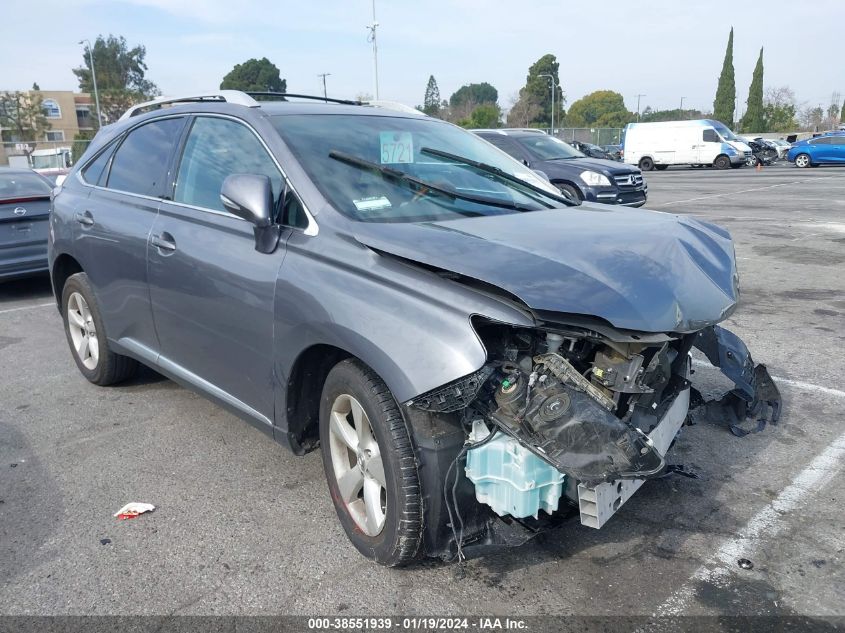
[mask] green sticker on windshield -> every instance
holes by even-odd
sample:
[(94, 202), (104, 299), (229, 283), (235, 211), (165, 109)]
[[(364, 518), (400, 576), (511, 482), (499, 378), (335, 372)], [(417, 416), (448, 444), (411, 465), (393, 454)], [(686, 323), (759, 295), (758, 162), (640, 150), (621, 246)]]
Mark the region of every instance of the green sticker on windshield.
[(408, 132), (380, 132), (380, 154), (381, 164), (409, 163), (413, 163), (413, 147), (412, 134)]

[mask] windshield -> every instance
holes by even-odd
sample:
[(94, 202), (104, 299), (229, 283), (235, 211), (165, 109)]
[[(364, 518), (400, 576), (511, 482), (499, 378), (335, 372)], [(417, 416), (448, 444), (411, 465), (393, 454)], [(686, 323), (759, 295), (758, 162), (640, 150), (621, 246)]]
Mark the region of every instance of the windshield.
[(18, 172), (6, 173), (0, 172), (0, 200), (35, 197), (49, 196), (51, 191), (51, 187), (48, 181), (34, 173)]
[(504, 214), (564, 205), (524, 186), (460, 161), (434, 155), (426, 150), (437, 150), (492, 166), (558, 197), (559, 192), (520, 163), (476, 136), (452, 125), (434, 119), (357, 115), (310, 114), (273, 116), (274, 125), (322, 194), (340, 211), (358, 221), (381, 222), (435, 221), (466, 217)]
[(730, 129), (720, 122), (716, 121), (713, 121), (712, 124), (714, 128), (719, 133), (723, 140), (728, 141), (732, 141), (745, 142), (735, 135)]
[(520, 144), (529, 151), (536, 160), (551, 160), (568, 159), (584, 157), (586, 155), (577, 150), (565, 142), (555, 137), (537, 134), (535, 135), (518, 137), (517, 139)]

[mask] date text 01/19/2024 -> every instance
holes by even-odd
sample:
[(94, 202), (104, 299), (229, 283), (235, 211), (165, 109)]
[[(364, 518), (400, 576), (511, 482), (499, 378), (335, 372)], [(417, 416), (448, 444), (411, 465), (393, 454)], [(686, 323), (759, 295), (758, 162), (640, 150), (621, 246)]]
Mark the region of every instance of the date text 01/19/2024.
[(527, 626), (525, 620), (496, 617), (480, 617), (476, 618), (456, 617), (422, 617), (397, 618), (385, 617), (340, 617), (308, 618), (308, 629), (314, 631), (377, 630), (398, 630), (402, 631), (425, 630), (431, 631), (452, 630), (476, 630), (483, 631), (506, 630), (526, 630)]

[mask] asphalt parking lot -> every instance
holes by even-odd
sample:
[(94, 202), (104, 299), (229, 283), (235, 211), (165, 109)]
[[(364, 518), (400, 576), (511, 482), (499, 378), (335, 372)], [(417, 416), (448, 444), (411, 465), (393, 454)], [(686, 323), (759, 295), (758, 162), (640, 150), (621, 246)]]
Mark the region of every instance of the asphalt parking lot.
[[(726, 324), (746, 341), (756, 361), (766, 363), (780, 385), (786, 409), (779, 425), (740, 439), (716, 423), (686, 427), (669, 460), (697, 473), (698, 480), (675, 476), (647, 483), (600, 532), (571, 523), (522, 547), (467, 561), (465, 569), (431, 560), (409, 569), (388, 570), (365, 561), (349, 544), (335, 516), (317, 452), (297, 458), (252, 427), (149, 370), (129, 384), (103, 389), (87, 384), (72, 361), (46, 278), (0, 284), (0, 607), (2, 614), (501, 614), (638, 614), (845, 615), (845, 360), (845, 168), (800, 169), (778, 165), (762, 170), (672, 170), (648, 173), (649, 209), (693, 215), (727, 227), (734, 236), (742, 282), (741, 306)], [(118, 521), (111, 515), (129, 500), (154, 503), (156, 512), (131, 521)], [(712, 391), (724, 386), (714, 371), (697, 365), (696, 380)], [(751, 559), (754, 569), (740, 569), (737, 558)]]

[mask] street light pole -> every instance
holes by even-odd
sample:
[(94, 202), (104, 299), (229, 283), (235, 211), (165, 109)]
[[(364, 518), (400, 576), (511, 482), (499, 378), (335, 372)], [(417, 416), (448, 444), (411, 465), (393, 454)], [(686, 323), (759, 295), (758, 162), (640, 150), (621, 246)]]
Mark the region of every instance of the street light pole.
[(373, 20), (372, 24), (365, 26), (370, 32), (367, 40), (372, 43), (373, 47), (374, 80), (375, 92), (375, 99), (379, 100), (378, 64), (377, 57), (377, 38), (376, 31), (379, 24), (376, 20), (375, 5), (375, 0), (372, 0)]
[(679, 117), (680, 115), (682, 119), (684, 118), (683, 109), (683, 105), (685, 97), (682, 96), (680, 100)]
[(554, 130), (555, 101), (556, 85), (554, 76), (551, 74), (539, 74), (538, 77), (547, 77), (550, 81), (552, 93), (551, 98), (551, 135), (554, 136), (555, 135)]
[(637, 120), (639, 123), (640, 119), (640, 103), (641, 97), (646, 96), (648, 96), (644, 94), (638, 94), (637, 97)]
[(322, 78), (324, 97), (324, 99), (327, 99), (326, 81), (326, 77), (331, 75), (331, 73), (322, 73), (317, 75), (317, 76)]
[(81, 45), (86, 42), (88, 46), (89, 61), (91, 68), (93, 88), (94, 89), (95, 101), (99, 125), (101, 128), (103, 124), (98, 95), (98, 91), (93, 56), (93, 48), (89, 39), (83, 39), (77, 43)]

